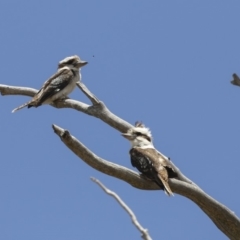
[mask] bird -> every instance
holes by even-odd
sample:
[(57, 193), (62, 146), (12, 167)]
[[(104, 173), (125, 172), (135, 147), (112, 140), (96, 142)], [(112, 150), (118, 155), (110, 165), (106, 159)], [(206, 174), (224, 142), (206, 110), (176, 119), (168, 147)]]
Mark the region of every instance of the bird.
[(150, 129), (145, 127), (142, 122), (136, 122), (134, 127), (129, 129), (126, 133), (122, 133), (122, 136), (129, 140), (131, 144), (131, 148), (129, 152), (132, 166), (137, 168), (139, 172), (141, 172), (144, 176), (153, 181), (162, 189), (163, 189), (168, 196), (174, 196), (174, 195), (169, 185), (168, 181), (169, 177), (173, 178), (178, 176), (177, 175), (170, 163), (168, 158), (155, 149), (152, 140), (152, 135)]
[(44, 104), (50, 104), (59, 99), (63, 99), (67, 97), (74, 89), (76, 87), (76, 83), (81, 81), (81, 77), (80, 68), (86, 65), (89, 62), (81, 60), (79, 56), (75, 55), (71, 56), (65, 58), (59, 62), (57, 72), (53, 75), (44, 83), (42, 87), (35, 95), (30, 101), (12, 110), (12, 114), (13, 113), (25, 107), (31, 108), (32, 107), (38, 107)]

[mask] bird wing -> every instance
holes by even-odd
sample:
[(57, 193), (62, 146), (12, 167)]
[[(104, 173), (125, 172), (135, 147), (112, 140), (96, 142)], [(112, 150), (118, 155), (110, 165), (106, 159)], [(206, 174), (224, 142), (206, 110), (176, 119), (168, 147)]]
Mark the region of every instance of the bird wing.
[(170, 164), (168, 159), (164, 158), (155, 148), (143, 148), (145, 149), (139, 148), (135, 148), (138, 152), (143, 154), (150, 159), (153, 164), (157, 169), (159, 164), (167, 168), (168, 171), (171, 171), (175, 173), (174, 169), (173, 169), (171, 164)]
[[(140, 155), (145, 156), (145, 158), (152, 162), (153, 168), (151, 171), (151, 179), (154, 179), (157, 184), (161, 187), (164, 186), (164, 189), (167, 195), (173, 195), (173, 193), (168, 183), (168, 178), (169, 174), (168, 173), (169, 169), (173, 170), (168, 162), (167, 161), (169, 160), (164, 159), (162, 156), (156, 149), (152, 148), (143, 148), (145, 149), (139, 148), (134, 148), (134, 151), (139, 153), (137, 154)], [(149, 174), (150, 173), (146, 174), (149, 175)], [(160, 183), (159, 181), (160, 178)]]
[(166, 157), (156, 150), (159, 158), (159, 160), (161, 163), (167, 170), (170, 177), (171, 178), (178, 177), (178, 176), (171, 164), (169, 159), (166, 158)]
[(151, 176), (151, 171), (153, 167), (152, 165), (152, 161), (140, 151), (139, 152), (139, 148), (133, 148), (130, 150), (130, 154), (131, 162), (132, 166), (137, 168), (140, 172), (144, 174), (149, 178), (153, 180), (155, 179)]
[(64, 68), (60, 70), (52, 76), (44, 83), (42, 87), (39, 91), (33, 98), (30, 102), (29, 105), (30, 106), (40, 106), (43, 102), (57, 93), (66, 87), (69, 83), (69, 82), (74, 76), (73, 72), (68, 68)]

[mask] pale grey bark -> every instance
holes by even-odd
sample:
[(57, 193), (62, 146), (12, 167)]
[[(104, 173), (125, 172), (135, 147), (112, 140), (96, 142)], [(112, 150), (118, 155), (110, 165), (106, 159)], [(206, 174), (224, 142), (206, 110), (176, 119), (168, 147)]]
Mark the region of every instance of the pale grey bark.
[(139, 222), (138, 221), (136, 216), (133, 211), (129, 208), (123, 200), (114, 192), (105, 187), (98, 179), (92, 178), (90, 179), (97, 184), (108, 194), (116, 199), (116, 200), (124, 210), (128, 213), (131, 218), (133, 223), (140, 232), (142, 234), (141, 237), (145, 240), (152, 240), (152, 239), (149, 234), (147, 229), (143, 228)]
[[(171, 189), (176, 193), (188, 198), (198, 205), (209, 217), (222, 232), (231, 239), (236, 240), (240, 240), (240, 220), (231, 210), (208, 195), (200, 188), (185, 176), (181, 172), (175, 165), (171, 162), (178, 175), (178, 179), (170, 179), (169, 182)], [(99, 157), (86, 147), (78, 140), (67, 131), (58, 126), (53, 125), (54, 132), (59, 136), (65, 145), (85, 162), (92, 167), (104, 173), (122, 180), (130, 184), (134, 187), (147, 190), (156, 190), (160, 188), (154, 183), (146, 179), (137, 173), (129, 169), (106, 160)], [(70, 99), (59, 101), (51, 105), (57, 108), (72, 108), (76, 110), (100, 119), (112, 127), (121, 132), (126, 132), (132, 125), (115, 115), (106, 107), (104, 103), (100, 101), (81, 83), (78, 86), (91, 101), (93, 105), (88, 105), (78, 101)], [(2, 95), (22, 95), (33, 96), (37, 90), (28, 88), (0, 85), (0, 91)]]

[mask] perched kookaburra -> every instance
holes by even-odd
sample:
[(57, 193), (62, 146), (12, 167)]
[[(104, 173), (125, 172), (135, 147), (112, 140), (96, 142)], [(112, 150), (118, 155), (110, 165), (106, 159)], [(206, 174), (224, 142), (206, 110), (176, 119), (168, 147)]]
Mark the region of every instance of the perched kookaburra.
[(132, 166), (137, 168), (143, 175), (152, 180), (163, 189), (167, 195), (171, 196), (173, 193), (168, 183), (168, 177), (176, 177), (176, 174), (170, 164), (168, 158), (163, 155), (154, 148), (152, 140), (152, 136), (150, 130), (141, 123), (136, 121), (135, 127), (130, 129), (129, 129), (127, 133), (123, 133), (122, 135), (131, 142), (132, 147), (129, 152), (130, 154), (131, 162)]
[(43, 104), (51, 104), (56, 100), (65, 98), (73, 91), (76, 86), (76, 83), (81, 80), (80, 68), (88, 63), (81, 60), (77, 55), (66, 57), (66, 58), (59, 62), (57, 72), (52, 76), (44, 83), (42, 87), (30, 101), (14, 109), (12, 112), (15, 112), (27, 106), (28, 108), (33, 107), (37, 107)]

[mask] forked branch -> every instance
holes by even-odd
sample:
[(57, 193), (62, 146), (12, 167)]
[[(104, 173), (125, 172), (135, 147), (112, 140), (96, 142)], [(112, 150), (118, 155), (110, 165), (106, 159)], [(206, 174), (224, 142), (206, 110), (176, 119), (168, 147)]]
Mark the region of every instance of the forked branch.
[[(208, 195), (195, 184), (185, 176), (181, 172), (171, 161), (171, 163), (178, 175), (178, 179), (170, 179), (169, 181), (171, 189), (176, 193), (188, 198), (194, 202), (206, 213), (219, 229), (231, 239), (240, 239), (240, 220), (232, 211)], [(99, 157), (87, 148), (67, 131), (56, 125), (53, 125), (54, 132), (58, 135), (66, 146), (90, 166), (104, 173), (122, 180), (130, 184), (134, 187), (147, 190), (155, 190), (160, 188), (156, 184), (144, 178), (137, 173), (129, 169), (103, 159)], [(55, 102), (52, 106), (58, 108), (72, 108), (76, 110), (100, 119), (112, 127), (121, 132), (126, 132), (132, 125), (115, 115), (106, 107), (104, 103), (100, 101), (81, 83), (79, 87), (89, 99), (93, 105), (89, 105), (72, 99), (68, 99)], [(37, 90), (28, 88), (0, 85), (0, 91), (2, 95), (18, 95), (33, 96)]]
[[(223, 232), (231, 239), (239, 239), (240, 233), (240, 221), (236, 215), (229, 209), (208, 195), (196, 185), (179, 180), (175, 179), (169, 179), (169, 183), (171, 188), (175, 193), (179, 194), (188, 198), (198, 205), (210, 218), (222, 232)], [(54, 132), (59, 136), (64, 144), (73, 152), (86, 163), (97, 170), (102, 172), (108, 175), (118, 178), (128, 183), (136, 188), (147, 190), (156, 190), (160, 188), (153, 182), (146, 179), (137, 173), (129, 169), (106, 160), (101, 158), (95, 154), (85, 146), (78, 140), (67, 131), (55, 125), (53, 125)]]

